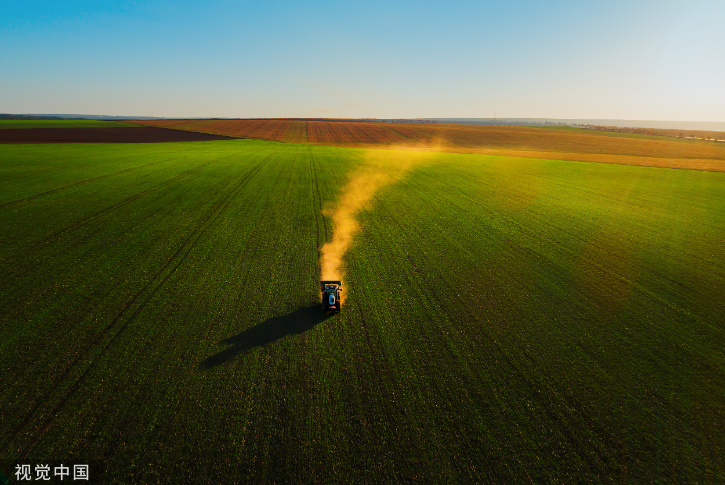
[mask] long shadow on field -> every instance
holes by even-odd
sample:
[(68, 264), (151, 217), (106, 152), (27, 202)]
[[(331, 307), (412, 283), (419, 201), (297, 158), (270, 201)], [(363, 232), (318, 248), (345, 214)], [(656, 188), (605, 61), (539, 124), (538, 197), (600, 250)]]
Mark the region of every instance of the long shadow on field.
[(229, 345), (227, 349), (206, 359), (199, 365), (203, 368), (211, 368), (221, 365), (254, 348), (270, 344), (291, 334), (298, 334), (308, 331), (334, 315), (322, 312), (321, 305), (317, 305), (301, 308), (282, 316), (277, 316), (266, 320), (234, 336), (227, 338), (219, 343)]

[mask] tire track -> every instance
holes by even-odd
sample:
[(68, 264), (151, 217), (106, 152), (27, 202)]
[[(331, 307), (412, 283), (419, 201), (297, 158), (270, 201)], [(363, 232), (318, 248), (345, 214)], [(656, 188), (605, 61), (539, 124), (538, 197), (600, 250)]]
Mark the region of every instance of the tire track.
[[(395, 384), (390, 377), (390, 364), (384, 356), (384, 349), (380, 346), (374, 345), (360, 300), (356, 300), (356, 304), (360, 317), (361, 326), (369, 351), (369, 355), (373, 370), (378, 386), (380, 395), (384, 402), (389, 403), (394, 401), (393, 394), (384, 383), (388, 383), (389, 387)], [(390, 406), (385, 406), (384, 410), (379, 409), (385, 417), (387, 424), (387, 429), (397, 441), (398, 437), (399, 425), (393, 414)], [(378, 356), (382, 357), (384, 366), (388, 371), (384, 372)], [(373, 422), (374, 418), (369, 421)], [(358, 366), (360, 359), (358, 358)]]
[[(49, 389), (28, 414), (21, 425), (11, 434), (15, 439), (28, 424), (42, 404), (60, 385), (70, 373), (75, 364), (84, 358), (109, 332), (122, 318), (130, 308), (157, 282), (144, 301), (138, 306), (93, 360), (89, 364), (85, 371), (74, 382), (61, 400), (54, 408), (29, 444), (21, 454), (23, 458), (30, 453), (39, 440), (44, 430), (48, 429), (56, 415), (64, 406), (86, 377), (94, 368), (96, 363), (111, 347), (123, 332), (135, 318), (146, 306), (186, 258), (196, 242), (203, 234), (219, 217), (230, 203), (247, 184), (275, 154), (273, 152), (249, 171), (232, 190), (203, 217), (195, 230), (182, 242), (174, 253), (163, 266), (146, 285), (129, 298), (109, 324), (69, 362)], [(183, 252), (183, 256), (173, 265), (174, 261)], [(171, 268), (158, 283), (157, 279)]]
[[(0, 317), (0, 324), (6, 324), (10, 318), (11, 319), (18, 308), (22, 308), (23, 302), (16, 299), (14, 304), (9, 304), (4, 307), (4, 313), (3, 317)], [(107, 249), (113, 247), (126, 238), (128, 234), (135, 228), (133, 227), (129, 227), (115, 240), (109, 243), (106, 247)], [(163, 210), (163, 206), (151, 212), (135, 224), (139, 225), (143, 225), (150, 219), (154, 217)], [(6, 295), (9, 301), (13, 301), (12, 295), (22, 290), (17, 289), (13, 292), (11, 292)], [(44, 263), (42, 262), (30, 268), (25, 268), (26, 274)], [(97, 256), (88, 261), (89, 264), (93, 264), (99, 256)], [(57, 328), (52, 330), (56, 332), (62, 331), (62, 328)]]
[[(310, 165), (310, 172), (311, 180), (313, 187), (312, 193), (313, 199), (313, 209), (315, 212), (315, 223), (316, 241), (316, 245), (318, 253), (318, 258), (319, 260), (320, 240), (320, 231), (318, 215), (316, 210), (318, 205), (315, 200), (315, 192), (317, 188), (313, 158), (312, 157), (311, 151), (308, 147), (308, 157)], [(319, 192), (318, 195), (319, 198)]]
[(34, 255), (44, 247), (63, 236), (84, 226), (96, 219), (106, 214), (135, 201), (152, 191), (167, 185), (199, 171), (209, 165), (219, 161), (218, 159), (198, 166), (126, 198), (112, 205), (90, 215), (68, 226), (45, 237), (42, 241), (37, 243), (4, 264), (2, 270), (7, 272), (0, 273), (0, 278), (7, 280), (10, 278), (13, 272), (21, 274), (25, 274), (29, 271), (43, 263), (41, 262), (31, 267), (12, 268), (19, 271), (7, 270), (20, 261), (28, 259)]
[[(322, 217), (322, 221), (325, 235), (324, 241), (327, 242), (328, 238), (329, 240), (328, 230), (325, 218), (322, 214), (322, 204), (320, 192), (319, 187), (319, 183), (313, 155), (311, 148), (308, 148), (308, 152), (311, 164), (313, 177), (314, 179), (315, 190), (317, 194), (317, 201), (316, 222), (318, 217)], [(318, 249), (320, 248), (319, 235), (318, 236)], [(319, 228), (319, 222), (317, 222), (318, 226)]]
[[(259, 215), (256, 220), (250, 231), (250, 236), (243, 248), (238, 259), (252, 261), (255, 259), (257, 251), (261, 246), (254, 238), (253, 236), (260, 222), (266, 218), (266, 215), (264, 211), (260, 211)], [(120, 429), (124, 429), (133, 418), (129, 413), (123, 421), (119, 428)], [(247, 272), (243, 281), (240, 285), (242, 287), (246, 287), (251, 274)], [(273, 197), (273, 190), (267, 193), (265, 206), (267, 205), (271, 197)], [(212, 330), (212, 325), (207, 325), (206, 327), (205, 340)], [(137, 391), (136, 396), (143, 393), (143, 391)], [(139, 312), (134, 312), (134, 315), (130, 318), (135, 318), (135, 314)], [(115, 449), (117, 445), (113, 444), (113, 449)], [(181, 265), (180, 264), (175, 266), (177, 267)], [(150, 384), (146, 384), (148, 387)], [(43, 434), (42, 430), (40, 434)]]
[[(257, 239), (257, 229), (261, 222), (266, 218), (266, 214), (262, 210), (249, 231), (249, 236), (243, 248), (240, 250), (239, 255), (236, 259), (244, 261), (253, 261), (256, 257), (257, 253), (262, 246)], [(251, 272), (245, 272), (243, 278), (239, 284), (239, 287), (245, 288), (251, 276)], [(264, 206), (267, 206), (272, 195), (272, 191), (269, 191), (266, 197)], [(206, 327), (205, 339), (207, 339), (212, 330), (211, 326)], [(240, 295), (236, 301), (239, 301)]]
[[(49, 429), (52, 419), (66, 403), (70, 397), (77, 389), (84, 378), (89, 374), (98, 358), (104, 355), (120, 335), (143, 309), (169, 278), (184, 261), (199, 238), (217, 219), (230, 202), (240, 191), (249, 179), (251, 179), (272, 156), (270, 155), (247, 174), (240, 182), (225, 198), (214, 206), (207, 216), (201, 219), (201, 223), (183, 242), (167, 262), (145, 286), (137, 292), (126, 302), (121, 310), (114, 318), (86, 348), (71, 361), (63, 374), (45, 396), (49, 396), (69, 373), (75, 363), (82, 359), (121, 318), (124, 314), (141, 296), (147, 289), (151, 287), (158, 277), (164, 273), (193, 238), (193, 243), (189, 246), (180, 260), (175, 264), (171, 270), (153, 289), (146, 299), (132, 314), (83, 373), (76, 381), (53, 411), (34, 441), (29, 446), (25, 453), (29, 453), (36, 444), (44, 430)], [(37, 406), (30, 416), (37, 410)]]
[[(540, 382), (533, 378), (522, 363), (514, 361), (515, 356), (505, 351), (501, 343), (493, 337), (475, 313), (466, 306), (466, 301), (461, 295), (454, 295), (457, 302), (455, 306), (459, 312), (467, 316), (464, 320), (481, 324), (478, 328), (479, 334), (513, 372), (512, 376), (525, 384), (525, 388), (529, 391), (527, 395), (532, 401), (536, 401), (552, 423), (565, 423), (557, 428), (566, 439), (579, 450), (586, 450), (585, 443), (572, 432), (569, 423), (581, 424), (582, 419), (573, 414), (568, 410), (576, 408), (576, 404), (564, 399), (563, 401), (569, 406), (557, 406), (545, 396), (558, 395), (550, 383)], [(605, 463), (607, 458), (597, 451), (595, 459), (587, 453), (577, 453), (592, 470), (601, 470), (600, 466), (595, 466), (595, 462)], [(529, 365), (535, 365), (536, 361), (529, 351), (522, 345), (517, 345), (516, 350), (529, 361)], [(398, 219), (390, 211), (386, 210), (387, 215), (404, 233), (411, 231), (405, 229)], [(442, 300), (426, 288), (426, 293), (441, 309), (445, 308)], [(466, 387), (470, 390), (474, 389), (471, 377), (462, 372), (460, 376), (466, 383)], [(604, 430), (596, 429), (600, 436), (605, 436), (603, 440), (612, 441)], [(405, 253), (415, 269), (423, 278), (427, 284), (428, 282), (419, 271), (412, 259)], [(444, 275), (440, 274), (442, 280), (447, 281)], [(418, 234), (417, 238), (423, 240), (422, 236)], [(455, 285), (446, 283), (449, 288)]]
[(47, 195), (88, 183), (94, 182), (102, 179), (129, 172), (168, 161), (171, 161), (182, 157), (173, 157), (175, 158), (166, 159), (126, 169), (120, 171), (94, 177), (87, 179), (61, 187), (43, 192), (38, 194), (21, 199), (0, 204), (0, 209), (1, 209), (25, 202)]

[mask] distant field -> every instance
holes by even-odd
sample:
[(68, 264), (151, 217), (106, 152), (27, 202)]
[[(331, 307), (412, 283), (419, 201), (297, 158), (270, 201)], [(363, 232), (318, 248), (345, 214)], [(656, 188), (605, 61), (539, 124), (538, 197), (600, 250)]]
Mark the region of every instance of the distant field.
[(439, 151), (537, 158), (718, 171), (725, 171), (725, 144), (701, 141), (642, 135), (618, 134), (579, 129), (564, 130), (540, 128), (470, 125), (307, 121), (285, 120), (150, 120), (136, 123), (186, 130), (279, 141), (337, 146), (377, 148), (381, 147), (426, 149)]
[[(477, 155), (345, 148), (249, 140), (171, 144), (0, 145), (0, 457), (25, 463), (66, 460), (94, 462), (91, 473), (113, 483), (374, 483), (418, 481), (430, 483), (724, 483), (725, 475), (725, 173)], [(346, 297), (340, 315), (323, 316), (318, 305), (319, 251), (338, 229), (332, 216), (344, 189), (362, 193), (371, 186), (379, 187), (358, 215), (360, 231), (344, 259)], [(293, 139), (320, 135), (327, 124), (254, 128)], [(374, 167), (368, 185), (352, 183), (365, 167)], [(528, 131), (515, 131), (513, 137), (533, 137)]]
[(148, 143), (194, 141), (225, 140), (232, 139), (224, 135), (178, 130), (149, 126), (132, 126), (133, 130), (123, 126), (98, 126), (96, 127), (32, 128), (24, 129), (20, 128), (4, 129), (0, 128), (0, 144), (79, 143)]
[(88, 120), (0, 120), (0, 129), (19, 129), (42, 128), (89, 128), (112, 127), (135, 127), (135, 124), (110, 121)]

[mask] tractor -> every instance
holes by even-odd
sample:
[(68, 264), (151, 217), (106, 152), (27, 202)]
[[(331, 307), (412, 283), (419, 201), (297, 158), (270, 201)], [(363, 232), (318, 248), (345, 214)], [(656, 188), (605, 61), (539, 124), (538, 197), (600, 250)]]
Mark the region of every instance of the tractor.
[(320, 281), (320, 288), (322, 295), (322, 303), (323, 311), (327, 312), (329, 310), (336, 312), (339, 312), (341, 308), (341, 290), (342, 286), (341, 281)]

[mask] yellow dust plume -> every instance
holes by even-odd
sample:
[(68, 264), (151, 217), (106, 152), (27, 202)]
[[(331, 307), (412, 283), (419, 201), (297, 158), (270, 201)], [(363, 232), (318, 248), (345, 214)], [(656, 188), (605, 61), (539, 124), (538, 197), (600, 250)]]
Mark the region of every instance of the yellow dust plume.
[(360, 230), (360, 225), (355, 216), (370, 203), (375, 193), (382, 187), (398, 181), (415, 165), (431, 157), (430, 153), (414, 151), (367, 150), (364, 163), (357, 169), (353, 173), (347, 184), (342, 188), (340, 198), (335, 206), (324, 211), (325, 215), (332, 218), (333, 224), (333, 239), (321, 248), (321, 280), (342, 280), (344, 276), (343, 259), (355, 236)]

